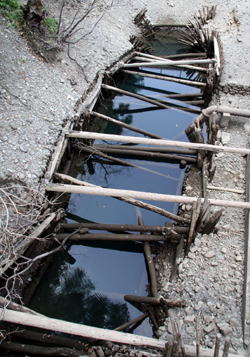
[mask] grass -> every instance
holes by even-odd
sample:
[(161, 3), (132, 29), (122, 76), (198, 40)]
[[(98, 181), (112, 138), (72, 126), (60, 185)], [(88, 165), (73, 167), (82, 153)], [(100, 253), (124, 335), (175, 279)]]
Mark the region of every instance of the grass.
[(21, 5), (19, 1), (20, 0), (0, 0), (0, 13), (7, 18), (8, 22), (12, 25), (16, 27), (20, 26), (23, 22), (23, 14), (21, 9)]
[(55, 18), (51, 17), (45, 17), (44, 22), (44, 24), (47, 28), (50, 33), (56, 33), (58, 28), (58, 22)]

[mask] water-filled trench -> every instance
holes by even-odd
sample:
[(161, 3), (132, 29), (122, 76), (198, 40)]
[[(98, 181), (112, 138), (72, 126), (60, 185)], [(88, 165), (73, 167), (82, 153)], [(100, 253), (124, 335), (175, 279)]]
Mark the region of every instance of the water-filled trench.
[[(100, 242), (96, 241), (77, 244), (67, 243), (66, 251), (61, 251), (54, 256), (31, 301), (30, 306), (37, 311), (49, 316), (94, 326), (112, 329), (138, 316), (141, 312), (124, 300), (124, 294), (148, 296), (148, 277), (143, 252), (143, 245), (138, 242)], [(123, 166), (91, 154), (87, 154), (79, 149), (74, 155), (69, 174), (74, 177), (103, 187), (129, 189), (170, 194), (181, 194), (182, 186), (185, 169), (180, 167), (179, 163), (164, 160), (124, 157), (122, 159), (139, 166), (139, 168)], [(198, 114), (178, 109), (164, 109), (128, 96), (118, 94), (111, 91), (103, 90), (94, 108), (95, 112), (101, 113), (168, 139), (187, 141), (185, 130)], [(129, 204), (110, 197), (89, 196), (77, 194), (71, 194), (68, 204), (66, 221), (70, 223), (81, 222), (92, 222), (116, 224), (138, 224), (138, 215), (141, 215), (145, 225), (164, 225), (169, 219), (144, 209), (139, 209)], [(159, 100), (166, 100), (170, 103), (199, 111), (199, 107), (171, 98), (165, 98), (168, 94), (200, 93), (200, 89), (188, 85), (119, 72), (112, 77), (112, 85), (130, 92), (149, 96)], [(174, 39), (159, 36), (151, 42), (154, 55), (169, 55), (192, 51), (188, 47), (180, 44)], [(88, 130), (121, 135), (141, 135), (95, 117)], [(145, 72), (173, 76), (179, 78), (190, 78), (190, 72), (184, 69), (141, 68)], [(143, 323), (133, 329), (135, 333), (152, 337), (152, 328), (147, 318)], [(158, 206), (175, 213), (178, 207), (172, 203), (157, 202)], [(192, 73), (192, 79), (198, 73)], [(95, 145), (104, 143), (95, 141)], [(120, 144), (104, 142), (105, 144)]]

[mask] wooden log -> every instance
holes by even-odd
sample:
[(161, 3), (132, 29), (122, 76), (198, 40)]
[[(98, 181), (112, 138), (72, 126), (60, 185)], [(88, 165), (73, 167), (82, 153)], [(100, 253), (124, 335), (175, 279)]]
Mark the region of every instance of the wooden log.
[(195, 229), (200, 215), (201, 209), (201, 200), (199, 197), (196, 202), (193, 202), (192, 206), (193, 206), (191, 222), (190, 229), (186, 245), (186, 250), (185, 248), (186, 254), (187, 254), (192, 243), (194, 239), (196, 231)]
[[(150, 288), (152, 296), (157, 296), (158, 289), (157, 286), (157, 282), (156, 273), (152, 256), (151, 249), (149, 242), (145, 241), (144, 244), (144, 255), (147, 268), (149, 274)], [(141, 215), (139, 215), (138, 218), (138, 224), (142, 226), (144, 225), (143, 219)]]
[(189, 58), (196, 57), (207, 57), (207, 54), (205, 52), (189, 53), (185, 53), (185, 52), (181, 54), (177, 54), (162, 56), (162, 58), (167, 59), (178, 58), (182, 58), (185, 57), (183, 58), (191, 57)]
[(127, 322), (126, 322), (123, 324), (114, 329), (116, 331), (121, 331), (125, 330), (133, 325), (135, 325), (139, 322), (143, 323), (142, 322), (148, 317), (148, 314), (144, 313), (146, 314), (143, 314)]
[[(48, 345), (52, 345), (68, 347), (82, 351), (84, 351), (86, 347), (85, 343), (78, 340), (53, 334), (37, 332), (25, 329), (21, 329), (23, 330), (12, 331), (11, 335), (12, 337), (16, 337), (20, 339), (29, 341), (33, 341)], [(34, 315), (34, 310), (33, 313)]]
[(121, 156), (132, 157), (142, 158), (143, 160), (152, 159), (164, 161), (169, 161), (180, 162), (178, 161), (184, 160), (188, 163), (196, 163), (197, 159), (193, 157), (187, 156), (183, 156), (174, 154), (170, 154), (158, 153), (147, 151), (140, 151), (128, 149), (118, 149), (109, 147), (109, 148), (102, 147), (101, 151), (110, 154), (112, 154)]
[(14, 351), (20, 353), (44, 356), (56, 356), (75, 357), (79, 357), (83, 355), (83, 352), (74, 350), (66, 347), (52, 347), (44, 346), (46, 347), (40, 346), (27, 344), (19, 343), (8, 341), (2, 341), (0, 345), (1, 350), (2, 348), (10, 351)]
[(127, 91), (123, 90), (119, 88), (103, 84), (102, 83), (102, 88), (109, 90), (115, 91), (120, 94), (133, 97), (142, 101), (150, 103), (164, 109), (168, 109), (183, 110), (189, 112), (196, 113), (200, 113), (200, 111), (198, 110), (192, 109), (171, 104), (173, 103), (164, 104), (161, 102), (151, 98), (147, 96), (141, 95)]
[(155, 139), (143, 138), (127, 136), (107, 134), (98, 133), (81, 131), (71, 131), (67, 133), (67, 136), (74, 138), (104, 140), (121, 142), (125, 143), (138, 144), (166, 146), (179, 147), (194, 149), (199, 150), (205, 150), (215, 152), (227, 152), (241, 154), (243, 155), (250, 154), (250, 149), (246, 148), (239, 148), (235, 147), (214, 145), (194, 143), (162, 139)]
[(154, 348), (163, 349), (165, 345), (165, 341), (162, 341), (147, 337), (140, 336), (121, 332), (117, 331), (108, 330), (100, 328), (88, 326), (81, 324), (74, 323), (52, 318), (41, 316), (38, 317), (27, 313), (14, 311), (9, 310), (0, 308), (0, 312), (2, 320), (3, 321), (26, 326), (30, 326), (52, 331), (56, 331), (72, 335), (79, 336), (90, 339), (97, 340), (109, 341), (117, 343), (128, 344), (138, 346), (144, 346)]
[(217, 335), (216, 338), (214, 350), (213, 357), (219, 357), (220, 345), (221, 339), (220, 341), (220, 336)]
[(128, 149), (133, 149), (137, 151), (144, 151), (164, 153), (172, 153), (188, 155), (196, 155), (198, 150), (190, 149), (171, 148), (165, 147), (154, 147), (130, 145), (118, 145), (112, 144), (114, 145), (100, 144), (96, 144), (92, 146), (94, 147), (93, 148), (101, 149), (101, 151), (104, 147), (104, 149), (109, 148), (125, 150)]
[(161, 297), (151, 297), (143, 296), (129, 295), (125, 295), (124, 298), (126, 301), (130, 302), (147, 304), (155, 306), (164, 305), (170, 306), (173, 307), (182, 307), (186, 305), (186, 303), (182, 300), (165, 299)]
[[(138, 52), (136, 52), (134, 53), (138, 55), (132, 58), (135, 60), (148, 62), (151, 61), (151, 62), (157, 60), (163, 62), (161, 61), (166, 61), (166, 67), (170, 60), (163, 57), (155, 56), (147, 54), (145, 54)], [(177, 63), (176, 67), (187, 69), (190, 69), (194, 71), (206, 72), (207, 74), (208, 70), (209, 69), (202, 67), (190, 65), (178, 65)]]
[[(159, 214), (166, 217), (174, 220), (178, 222), (187, 223), (191, 222), (189, 220), (183, 217), (178, 216), (168, 211), (156, 206), (136, 200), (135, 199), (121, 196), (119, 197), (115, 197), (120, 200), (138, 207), (146, 209)], [(102, 187), (88, 183), (89, 182), (82, 181), (63, 174), (56, 174), (55, 176), (60, 179), (66, 181), (82, 186), (87, 186), (90, 188), (102, 188)]]
[[(75, 233), (77, 234), (72, 235), (69, 240), (72, 241), (78, 242), (88, 240), (94, 240), (115, 241), (122, 241), (120, 242), (129, 241), (163, 241), (167, 238), (162, 235), (158, 235), (136, 234), (115, 234), (95, 233), (97, 234), (91, 233)], [(64, 233), (59, 233), (55, 235), (57, 239), (62, 240), (68, 235)]]
[(116, 233), (119, 232), (124, 232), (128, 231), (141, 232), (160, 233), (165, 235), (169, 232), (175, 231), (175, 232), (183, 234), (183, 233), (187, 233), (189, 228), (187, 227), (173, 226), (167, 227), (169, 226), (153, 226), (145, 225), (141, 226), (141, 225), (118, 224), (110, 224), (90, 223), (62, 223), (59, 227), (65, 230), (74, 230), (78, 229), (87, 228), (93, 230), (103, 230), (112, 231)]
[(236, 193), (240, 194), (244, 194), (245, 192), (244, 190), (238, 189), (229, 188), (221, 186), (221, 187), (214, 186), (210, 185), (209, 186), (208, 184), (207, 189), (211, 190), (222, 191)]
[(16, 303), (8, 300), (7, 298), (1, 297), (0, 298), (0, 307), (4, 308), (8, 308), (14, 310), (14, 311), (18, 311), (25, 312), (33, 314), (40, 316), (41, 314), (38, 313), (33, 310), (32, 310), (27, 307)]
[(229, 351), (230, 345), (231, 343), (229, 338), (227, 336), (225, 340), (224, 347), (222, 357), (228, 357), (229, 355)]
[(152, 63), (147, 62), (129, 63), (123, 65), (123, 68), (142, 67), (165, 67), (166, 65), (169, 66), (183, 65), (196, 64), (213, 64), (216, 62), (215, 59), (200, 59), (196, 60), (196, 59), (185, 60), (181, 60), (173, 61), (165, 59), (165, 60), (161, 62), (160, 61), (150, 62)]
[[(96, 340), (109, 341), (117, 343), (127, 344), (137, 346), (143, 346), (164, 351), (166, 341), (125, 333), (117, 331), (113, 331), (84, 325), (51, 318), (42, 316), (36, 316), (31, 314), (4, 309), (0, 308), (0, 312), (2, 321), (25, 326), (29, 326), (43, 329), (51, 331), (55, 331), (76, 336), (80, 336), (87, 339)], [(190, 357), (195, 357), (195, 346), (185, 346), (186, 355)], [(211, 349), (201, 349), (201, 357), (211, 357)], [(237, 354), (229, 353), (228, 357), (244, 357), (244, 354)]]
[(128, 129), (135, 132), (142, 134), (142, 135), (157, 139), (160, 139), (161, 137), (155, 134), (153, 134), (144, 130), (141, 129), (125, 123), (121, 121), (114, 119), (106, 115), (105, 115), (92, 111), (90, 114), (101, 119), (106, 121), (111, 122), (117, 125)]
[(101, 157), (105, 158), (118, 164), (118, 165), (131, 167), (145, 171), (159, 176), (165, 177), (174, 181), (177, 180), (169, 175), (166, 175), (157, 171), (138, 165), (135, 164), (124, 160), (122, 160), (106, 154), (100, 150), (98, 150), (93, 147), (85, 145), (84, 144), (81, 148), (81, 151), (85, 151), (86, 152), (94, 154), (92, 155), (97, 155)]
[(202, 88), (206, 87), (206, 83), (184, 79), (180, 78), (176, 78), (164, 75), (155, 74), (139, 71), (137, 71), (123, 70), (124, 73), (137, 75), (145, 77), (147, 77), (155, 79), (164, 80), (178, 83), (188, 85), (195, 87), (199, 87)]
[[(94, 195), (106, 196), (110, 197), (129, 198), (138, 198), (148, 200), (166, 202), (173, 202), (180, 203), (191, 204), (197, 200), (197, 197), (193, 197), (173, 195), (169, 195), (157, 193), (138, 191), (130, 190), (114, 189), (98, 187), (84, 187), (77, 185), (55, 184), (49, 184), (45, 186), (46, 191), (58, 192), (71, 193), (76, 193)], [(214, 199), (210, 199), (209, 202), (212, 205), (228, 207), (240, 208), (245, 209), (250, 209), (250, 202), (236, 201)], [(202, 203), (204, 202), (204, 199), (201, 199)]]

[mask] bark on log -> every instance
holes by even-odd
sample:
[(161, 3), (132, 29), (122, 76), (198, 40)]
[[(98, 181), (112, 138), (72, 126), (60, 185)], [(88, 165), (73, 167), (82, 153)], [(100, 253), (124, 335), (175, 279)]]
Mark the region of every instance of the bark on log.
[(123, 70), (122, 72), (129, 74), (137, 75), (145, 77), (147, 77), (155, 79), (164, 80), (192, 86), (193, 87), (204, 88), (206, 87), (206, 83), (202, 82), (187, 80), (188, 79), (176, 78), (172, 77), (163, 75), (155, 74), (139, 71)]
[(106, 121), (111, 122), (117, 125), (128, 129), (135, 132), (142, 134), (142, 135), (157, 139), (161, 139), (161, 137), (157, 135), (146, 131), (128, 124), (105, 115), (92, 111), (90, 114), (101, 119)]
[(245, 148), (241, 148), (226, 146), (212, 145), (178, 141), (162, 139), (155, 139), (143, 138), (127, 136), (107, 134), (97, 133), (93, 132), (77, 131), (71, 131), (67, 133), (67, 137), (86, 139), (91, 139), (113, 141), (127, 143), (135, 144), (156, 145), (163, 146), (180, 147), (199, 150), (205, 150), (215, 152), (228, 152), (241, 154), (243, 155), (250, 154), (250, 149)]
[(124, 232), (128, 231), (143, 232), (159, 233), (164, 234), (164, 235), (169, 233), (168, 232), (174, 231), (178, 233), (187, 233), (189, 229), (188, 227), (173, 226), (167, 227), (169, 226), (152, 226), (146, 225), (140, 226), (142, 225), (114, 224), (110, 224), (88, 223), (62, 223), (61, 225), (60, 223), (60, 228), (67, 230), (72, 230), (84, 228), (95, 230), (104, 230), (116, 232)]
[[(158, 235), (136, 234), (117, 234), (93, 233), (77, 233), (73, 235), (72, 235), (69, 240), (78, 242), (88, 240), (94, 240), (115, 241), (119, 241), (123, 242), (128, 241), (163, 241), (167, 239), (171, 239), (170, 237), (166, 238), (166, 237), (162, 235)], [(62, 240), (66, 238), (67, 234), (63, 233), (59, 233), (55, 235), (57, 239)], [(178, 241), (175, 237), (173, 239), (175, 242)]]
[(173, 161), (178, 162), (182, 160), (184, 160), (189, 163), (196, 163), (197, 159), (193, 157), (177, 155), (175, 154), (170, 154), (158, 153), (147, 151), (140, 151), (128, 149), (118, 149), (109, 147), (109, 148), (102, 147), (101, 150), (106, 153), (111, 154), (122, 156), (132, 157), (136, 157), (140, 158), (140, 157), (144, 160), (148, 159), (152, 159), (164, 161)]
[(30, 345), (18, 343), (8, 341), (2, 341), (0, 345), (0, 348), (6, 349), (6, 350), (18, 352), (22, 353), (35, 355), (50, 356), (57, 356), (74, 357), (78, 357), (82, 356), (84, 352), (78, 351), (65, 347), (45, 347), (34, 345)]
[(164, 153), (172, 153), (188, 155), (196, 155), (198, 150), (190, 149), (171, 148), (165, 147), (154, 147), (131, 145), (118, 145), (112, 144), (114, 145), (100, 144), (96, 144), (92, 147), (95, 148), (100, 149), (111, 148), (124, 150), (129, 149), (133, 149), (137, 151), (146, 151)]
[[(45, 187), (46, 191), (69, 193), (75, 193), (104, 196), (121, 198), (124, 200), (126, 196), (128, 199), (137, 198), (148, 200), (166, 202), (171, 202), (191, 204), (197, 200), (197, 197), (193, 197), (173, 195), (169, 195), (157, 193), (138, 191), (113, 189), (97, 187), (84, 187), (77, 185), (55, 184), (49, 184)], [(236, 201), (223, 200), (215, 199), (210, 199), (209, 202), (212, 205), (228, 207), (232, 207), (246, 209), (250, 209), (250, 202)], [(205, 199), (201, 199), (202, 204)]]
[[(34, 331), (23, 329), (19, 331), (12, 331), (11, 336), (20, 338), (21, 339), (29, 341), (33, 341), (45, 344), (52, 345), (67, 347), (73, 348), (82, 351), (86, 350), (85, 349), (85, 343), (79, 340), (47, 333), (36, 332)], [(33, 314), (35, 313), (33, 310)]]
[[(159, 214), (166, 217), (174, 220), (178, 222), (187, 223), (191, 221), (183, 217), (178, 216), (174, 214), (159, 207), (130, 198), (121, 196), (119, 197), (114, 197), (120, 200), (138, 207), (146, 209)], [(71, 177), (67, 175), (61, 174), (56, 174), (55, 177), (59, 178), (59, 179), (73, 183), (77, 185), (84, 186), (86, 186), (90, 188), (97, 188), (102, 189), (102, 187), (85, 182)]]
[(143, 322), (148, 316), (148, 314), (144, 313), (146, 314), (143, 314), (134, 319), (127, 322), (121, 325), (114, 329), (116, 331), (122, 331), (128, 328), (133, 325), (137, 324), (139, 322)]
[(126, 295), (125, 294), (124, 299), (129, 302), (140, 303), (148, 304), (156, 306), (163, 305), (165, 305), (173, 307), (182, 307), (186, 305), (184, 301), (182, 300), (165, 299), (161, 297), (154, 297), (140, 296), (130, 295)]

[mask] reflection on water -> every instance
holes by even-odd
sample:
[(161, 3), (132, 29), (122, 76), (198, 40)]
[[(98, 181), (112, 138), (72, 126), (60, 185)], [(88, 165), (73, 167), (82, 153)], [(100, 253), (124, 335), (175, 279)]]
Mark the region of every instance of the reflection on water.
[[(141, 313), (123, 300), (124, 294), (147, 295), (147, 274), (141, 244), (112, 242), (85, 242), (84, 245), (68, 245), (67, 252), (61, 252), (54, 256), (53, 260), (47, 272), (43, 278), (31, 303), (31, 307), (47, 315), (72, 321), (105, 328), (114, 328), (125, 322), (138, 316)], [(97, 185), (106, 187), (175, 194), (180, 194), (184, 172), (178, 165), (154, 161), (125, 159), (130, 163), (145, 167), (147, 171), (138, 168), (121, 166), (107, 159), (77, 152), (72, 163), (70, 175)], [(196, 115), (177, 109), (162, 109), (134, 98), (109, 92), (103, 92), (94, 110), (117, 119), (169, 139), (187, 140), (184, 131)], [(68, 206), (68, 222), (83, 221), (116, 224), (137, 224), (136, 207), (110, 197), (88, 196), (77, 194), (71, 194)], [(198, 89), (186, 85), (129, 74), (120, 74), (114, 76), (115, 85), (125, 90), (182, 105), (180, 100), (168, 99), (165, 95), (177, 93), (198, 93)], [(98, 119), (93, 120), (91, 130), (100, 132), (127, 135), (139, 135), (115, 124)], [(183, 50), (184, 46), (171, 42), (166, 46), (165, 38), (157, 38), (152, 44), (156, 55), (172, 53)], [(150, 211), (141, 209), (145, 225), (164, 225), (168, 219)], [(185, 70), (167, 69), (169, 70), (150, 69), (151, 72), (186, 78)], [(134, 331), (140, 335), (152, 336), (152, 331), (147, 320)], [(157, 202), (157, 206), (175, 212), (177, 208), (174, 203)], [(105, 143), (97, 140), (94, 144)]]

